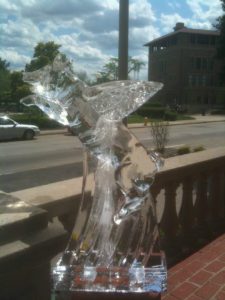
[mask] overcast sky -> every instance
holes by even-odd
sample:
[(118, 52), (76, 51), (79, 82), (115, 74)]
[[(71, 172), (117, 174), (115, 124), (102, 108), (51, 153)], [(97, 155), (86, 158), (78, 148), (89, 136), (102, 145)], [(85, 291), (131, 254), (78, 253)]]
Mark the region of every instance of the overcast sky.
[[(61, 45), (61, 51), (67, 54), (67, 56), (73, 60), (77, 70), (84, 70), (91, 75), (100, 70), (110, 57), (117, 56), (118, 50), (118, 20), (119, 0), (114, 0), (0, 0), (0, 57), (10, 62), (11, 69), (23, 69), (26, 63), (31, 61), (34, 47), (41, 41), (45, 42), (49, 41), (53, 41)], [(130, 0), (129, 13), (129, 55), (139, 59), (147, 63), (148, 49), (142, 46), (146, 43), (159, 36), (172, 31), (176, 22), (184, 22), (187, 27), (194, 28), (211, 29), (216, 20), (222, 13), (220, 0)], [(147, 79), (147, 71), (145, 67), (141, 74), (142, 79)]]

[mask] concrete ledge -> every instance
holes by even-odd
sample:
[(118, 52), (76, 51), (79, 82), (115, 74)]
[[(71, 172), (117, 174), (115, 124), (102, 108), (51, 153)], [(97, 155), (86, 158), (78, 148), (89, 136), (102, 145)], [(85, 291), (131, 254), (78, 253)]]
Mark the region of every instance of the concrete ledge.
[(58, 182), (36, 187), (15, 192), (11, 193), (12, 196), (17, 197), (21, 199), (27, 203), (34, 205), (46, 210), (48, 213), (48, 217), (50, 218), (63, 215), (77, 208), (78, 204), (80, 200), (82, 184), (82, 177), (72, 179)]
[(156, 184), (161, 185), (167, 181), (176, 181), (185, 176), (194, 176), (198, 173), (204, 173), (204, 171), (211, 169), (216, 169), (218, 166), (220, 169), (223, 164), (225, 169), (225, 147), (219, 147), (194, 153), (177, 156), (167, 159), (164, 166), (161, 171), (156, 174)]
[(0, 244), (6, 241), (12, 240), (22, 234), (27, 234), (42, 229), (46, 227), (48, 222), (47, 213), (46, 211), (42, 209), (32, 205), (28, 204), (16, 197), (6, 193), (0, 191)]
[[(7, 272), (11, 269), (21, 267), (26, 264), (26, 261), (30, 263), (34, 262), (38, 260), (42, 257), (42, 260), (48, 259), (50, 254), (51, 258), (56, 255), (60, 251), (64, 248), (67, 238), (65, 231), (59, 224), (53, 223), (46, 228), (28, 235), (18, 236), (17, 240), (12, 241), (0, 246), (0, 275), (3, 271)], [(8, 269), (9, 265), (12, 266)], [(57, 242), (58, 246), (55, 246)]]
[(67, 236), (63, 228), (57, 224), (50, 224), (48, 227), (35, 233), (29, 235), (19, 236), (13, 241), (0, 246), (0, 280), (1, 284), (0, 295), (0, 300), (10, 300), (14, 299), (21, 300), (29, 300), (33, 299), (50, 300), (51, 286), (51, 278), (50, 259), (53, 257), (65, 248)]

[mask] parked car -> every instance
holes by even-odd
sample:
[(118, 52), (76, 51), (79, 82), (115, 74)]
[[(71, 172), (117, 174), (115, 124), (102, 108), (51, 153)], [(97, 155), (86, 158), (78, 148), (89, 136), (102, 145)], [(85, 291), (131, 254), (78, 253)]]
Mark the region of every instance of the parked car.
[(20, 139), (24, 139), (28, 140), (33, 139), (33, 137), (38, 135), (40, 134), (40, 130), (37, 126), (25, 124), (20, 124), (7, 116), (0, 116), (0, 140)]

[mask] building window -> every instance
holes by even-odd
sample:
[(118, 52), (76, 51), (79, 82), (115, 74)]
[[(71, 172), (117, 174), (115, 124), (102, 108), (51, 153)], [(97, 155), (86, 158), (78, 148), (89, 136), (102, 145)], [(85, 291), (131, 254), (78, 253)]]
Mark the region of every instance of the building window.
[(196, 42), (196, 35), (195, 34), (191, 34), (190, 36), (190, 40), (191, 44), (195, 44)]
[(209, 103), (208, 95), (205, 95), (204, 98), (204, 104), (208, 105)]
[(196, 59), (196, 68), (197, 70), (201, 70), (201, 59), (202, 58), (198, 57)]
[(209, 85), (210, 81), (211, 82), (209, 77), (205, 74), (189, 74), (188, 77), (188, 84), (190, 87), (194, 87), (203, 86)]
[(159, 70), (161, 74), (164, 73), (166, 73), (166, 69), (167, 69), (166, 65), (166, 61), (160, 61), (159, 64)]
[(190, 70), (205, 71), (213, 71), (214, 63), (214, 62), (213, 58), (203, 57), (190, 57)]
[(202, 102), (201, 96), (197, 96), (197, 100), (196, 98), (197, 102), (197, 104), (201, 104)]
[(193, 76), (191, 75), (189, 75), (188, 78), (188, 84), (191, 88), (192, 84), (192, 80)]
[(215, 36), (211, 36), (210, 39), (210, 43), (211, 45), (215, 45), (216, 43), (216, 37)]
[(207, 35), (206, 35), (201, 34), (197, 35), (197, 43), (203, 45), (208, 45), (209, 43), (209, 36)]
[(203, 57), (202, 60), (202, 68), (203, 70), (207, 70), (207, 58)]
[(170, 44), (172, 45), (176, 45), (177, 43), (177, 36), (175, 36), (170, 39)]
[(197, 44), (202, 45), (215, 45), (216, 43), (216, 36), (203, 34), (190, 34), (190, 43), (193, 45)]
[(209, 58), (208, 61), (208, 70), (213, 71), (214, 64), (214, 60), (211, 58)]
[(207, 75), (202, 75), (202, 86), (206, 86), (207, 80)]

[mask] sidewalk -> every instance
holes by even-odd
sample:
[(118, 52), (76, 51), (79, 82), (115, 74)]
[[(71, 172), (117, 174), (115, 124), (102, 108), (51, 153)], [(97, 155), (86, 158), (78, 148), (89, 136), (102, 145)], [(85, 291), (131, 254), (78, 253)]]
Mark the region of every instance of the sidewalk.
[[(192, 115), (190, 116), (194, 118), (193, 120), (186, 120), (174, 121), (170, 121), (169, 124), (171, 126), (179, 125), (194, 124), (206, 123), (219, 122), (225, 122), (225, 114), (224, 116), (220, 115), (208, 115), (204, 116), (200, 115)], [(131, 128), (141, 128), (145, 126), (141, 123), (137, 124), (129, 124), (128, 127)], [(149, 126), (149, 123), (148, 124)]]
[[(197, 124), (204, 123), (221, 122), (225, 122), (225, 116), (211, 115), (201, 116), (203, 115), (193, 115), (192, 117), (196, 118), (193, 120), (189, 120), (173, 121), (169, 122), (169, 125), (172, 126), (178, 125)], [(65, 128), (61, 129), (43, 130), (41, 131), (41, 135), (46, 135), (63, 134), (67, 134), (67, 129)], [(128, 124), (128, 128), (132, 129), (137, 128), (143, 128), (145, 127), (143, 123), (137, 123), (133, 124)], [(149, 122), (148, 125), (149, 127)]]

